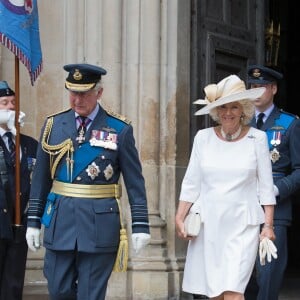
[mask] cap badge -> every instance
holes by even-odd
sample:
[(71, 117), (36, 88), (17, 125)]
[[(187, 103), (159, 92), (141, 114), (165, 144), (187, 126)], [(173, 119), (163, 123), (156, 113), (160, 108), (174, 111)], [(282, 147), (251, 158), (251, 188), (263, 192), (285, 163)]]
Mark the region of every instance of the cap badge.
[(82, 79), (82, 75), (78, 69), (75, 69), (75, 71), (73, 75), (74, 80), (77, 80), (78, 81)]
[(261, 75), (261, 73), (259, 69), (254, 69), (252, 74), (254, 78), (255, 77), (260, 77)]

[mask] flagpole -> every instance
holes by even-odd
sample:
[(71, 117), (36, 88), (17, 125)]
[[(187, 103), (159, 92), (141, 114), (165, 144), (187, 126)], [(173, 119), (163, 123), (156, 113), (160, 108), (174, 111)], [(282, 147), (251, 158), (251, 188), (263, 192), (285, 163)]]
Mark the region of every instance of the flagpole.
[(21, 215), (20, 194), (20, 125), (19, 121), (20, 107), (20, 95), (19, 74), (19, 60), (17, 56), (15, 56), (15, 121), (16, 135), (15, 139), (16, 149), (16, 153), (15, 174), (15, 224), (17, 226), (21, 225)]
[[(15, 120), (16, 136), (15, 140), (16, 148), (15, 184), (15, 213), (14, 220), (16, 226), (20, 226), (22, 213), (20, 199), (21, 195), (20, 172), (21, 168), (20, 163), (21, 159), (20, 158), (21, 151), (20, 144), (20, 125), (19, 121), (20, 111), (19, 64), (21, 61), (28, 70), (32, 87), (42, 69), (42, 54), (40, 42), (39, 31), (38, 5), (37, 0), (23, 1), (23, 5), (16, 5), (11, 1), (0, 1), (0, 9), (1, 13), (0, 24), (0, 43), (9, 49), (15, 56), (15, 98), (16, 102), (15, 109)], [(20, 14), (19, 10), (23, 8), (25, 13)], [(9, 5), (5, 4), (7, 2), (11, 3)]]

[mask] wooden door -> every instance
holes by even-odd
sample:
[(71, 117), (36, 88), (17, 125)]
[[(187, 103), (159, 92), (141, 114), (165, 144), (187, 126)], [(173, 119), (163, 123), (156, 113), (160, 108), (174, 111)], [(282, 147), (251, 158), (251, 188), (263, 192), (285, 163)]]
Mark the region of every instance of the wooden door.
[[(262, 59), (260, 55), (263, 44), (264, 19), (263, 14), (264, 9), (263, 4), (264, 1), (248, 0), (192, 0), (192, 21), (191, 86), (191, 102), (199, 98), (204, 98), (203, 89), (208, 83), (215, 83), (230, 74), (236, 74), (245, 80), (247, 64)], [(207, 127), (211, 125), (211, 121), (209, 116), (192, 116), (201, 106), (191, 105), (191, 134), (193, 137), (198, 129)], [(257, 26), (260, 22), (263, 26)]]

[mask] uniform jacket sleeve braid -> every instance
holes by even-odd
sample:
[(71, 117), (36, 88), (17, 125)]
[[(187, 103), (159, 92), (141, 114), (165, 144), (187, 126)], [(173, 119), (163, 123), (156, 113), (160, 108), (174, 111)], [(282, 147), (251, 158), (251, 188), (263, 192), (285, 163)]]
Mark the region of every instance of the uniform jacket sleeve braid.
[(122, 136), (119, 142), (119, 158), (121, 171), (124, 181), (129, 200), (131, 212), (132, 222), (132, 233), (149, 233), (148, 211), (147, 207), (147, 203), (144, 178), (142, 174), (142, 167), (139, 158), (138, 152), (135, 145), (135, 140), (133, 134), (133, 129), (131, 125), (128, 125), (124, 130), (126, 131)]
[[(37, 161), (32, 177), (32, 185), (30, 195), (28, 212), (27, 221), (28, 226), (31, 227), (40, 228), (41, 224), (40, 219), (43, 214), (46, 202), (47, 196), (50, 191), (52, 184), (51, 176), (50, 171), (50, 159), (49, 155), (45, 152), (43, 150), (39, 142), (37, 153)], [(41, 131), (41, 137), (44, 130), (44, 126)]]

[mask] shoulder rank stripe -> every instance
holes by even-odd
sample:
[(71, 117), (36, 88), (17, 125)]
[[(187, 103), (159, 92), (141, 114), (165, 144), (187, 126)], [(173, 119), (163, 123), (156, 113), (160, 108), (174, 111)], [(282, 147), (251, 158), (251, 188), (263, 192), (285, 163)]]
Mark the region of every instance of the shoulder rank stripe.
[(68, 111), (72, 109), (70, 108), (63, 110), (52, 114), (47, 116), (47, 118), (49, 118), (60, 114)]
[(118, 119), (126, 123), (127, 124), (131, 124), (131, 121), (124, 116), (114, 112), (110, 110), (105, 110), (107, 113), (108, 114), (113, 117)]

